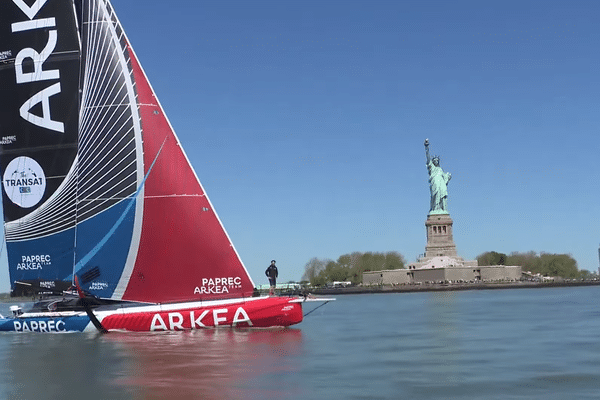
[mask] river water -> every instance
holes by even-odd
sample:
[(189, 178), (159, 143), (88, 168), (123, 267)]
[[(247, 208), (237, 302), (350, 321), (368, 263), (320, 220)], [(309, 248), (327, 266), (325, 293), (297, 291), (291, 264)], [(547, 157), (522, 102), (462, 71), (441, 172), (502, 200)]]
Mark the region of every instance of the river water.
[(234, 330), (226, 329), (154, 334), (16, 334), (0, 334), (0, 399), (262, 399), (545, 399), (600, 399), (600, 287), (575, 288), (521, 289), (446, 292), (346, 295), (316, 310), (295, 328), (266, 330)]

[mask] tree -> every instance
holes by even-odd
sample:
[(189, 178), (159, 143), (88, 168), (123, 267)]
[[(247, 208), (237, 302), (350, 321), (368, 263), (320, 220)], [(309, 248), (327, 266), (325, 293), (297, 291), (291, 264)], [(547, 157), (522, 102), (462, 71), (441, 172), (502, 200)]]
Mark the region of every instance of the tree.
[(523, 271), (529, 271), (535, 273), (539, 272), (540, 266), (539, 259), (535, 251), (529, 251), (531, 252), (524, 253), (514, 252), (510, 253), (506, 261), (508, 265), (514, 265), (521, 266)]
[(578, 270), (576, 261), (570, 255), (564, 254), (554, 254), (542, 253), (540, 256), (540, 273), (545, 276), (559, 276), (565, 278), (577, 278), (580, 274)]
[(566, 278), (576, 278), (581, 274), (578, 269), (576, 260), (569, 254), (554, 254), (541, 252), (538, 256), (534, 250), (526, 253), (512, 252), (507, 259), (507, 265), (517, 265), (522, 267), (523, 271), (528, 271), (534, 274), (540, 274), (543, 276), (556, 276)]
[(477, 258), (478, 263), (480, 266), (495, 265), (506, 265), (507, 255), (503, 253), (500, 253), (493, 251), (480, 254)]
[(591, 272), (587, 270), (580, 270), (579, 272), (578, 279), (586, 280), (597, 279), (598, 279), (598, 275), (597, 272)]
[(542, 252), (539, 255), (533, 251), (523, 253), (519, 252), (512, 252), (507, 256), (503, 253), (498, 253), (494, 251), (489, 251), (478, 255), (477, 260), (479, 265), (510, 265), (521, 266), (523, 271), (528, 271), (534, 274), (540, 274), (544, 276), (555, 276), (572, 279), (580, 277), (583, 272), (578, 270), (576, 261), (570, 254), (554, 254)]
[(322, 285), (328, 282), (339, 281), (350, 281), (356, 284), (362, 282), (362, 273), (366, 271), (377, 271), (387, 269), (399, 269), (405, 267), (405, 259), (400, 253), (392, 251), (387, 253), (375, 253), (369, 252), (365, 253), (355, 252), (340, 256), (336, 262), (329, 260), (320, 260), (313, 258), (305, 267), (305, 272), (303, 279), (310, 280), (311, 284), (315, 285), (317, 284)]
[(344, 267), (333, 261), (330, 261), (327, 265), (324, 271), (323, 271), (326, 278), (327, 282), (340, 281), (346, 281), (349, 273), (349, 269)]
[(405, 265), (406, 265), (406, 261), (403, 256), (403, 255), (398, 252), (394, 251), (393, 251), (386, 253), (386, 261), (387, 269), (393, 270), (394, 269), (401, 269), (406, 268)]
[(305, 266), (305, 271), (301, 279), (302, 280), (310, 281), (314, 285), (314, 281), (317, 277), (325, 268), (327, 264), (328, 260), (321, 260), (315, 257), (314, 256)]

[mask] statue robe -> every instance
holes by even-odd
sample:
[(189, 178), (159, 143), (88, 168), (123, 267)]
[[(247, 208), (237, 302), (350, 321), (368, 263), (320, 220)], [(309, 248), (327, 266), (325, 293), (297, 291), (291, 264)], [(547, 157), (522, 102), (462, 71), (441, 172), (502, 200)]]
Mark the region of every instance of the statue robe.
[(430, 160), (427, 164), (429, 175), (430, 192), (431, 196), (430, 201), (430, 213), (447, 213), (447, 205), (446, 200), (448, 195), (447, 186), (451, 176), (449, 173), (445, 173), (440, 166), (437, 166)]

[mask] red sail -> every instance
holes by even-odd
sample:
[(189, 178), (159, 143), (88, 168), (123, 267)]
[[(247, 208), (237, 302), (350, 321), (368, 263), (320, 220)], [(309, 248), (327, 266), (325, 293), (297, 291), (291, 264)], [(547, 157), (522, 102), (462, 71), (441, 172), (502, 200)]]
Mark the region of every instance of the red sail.
[(142, 131), (145, 175), (154, 161), (143, 189), (143, 217), (138, 252), (130, 278), (122, 297), (123, 300), (163, 303), (191, 300), (202, 300), (251, 296), (254, 285), (231, 242), (203, 189), (132, 50), (128, 44), (140, 113)]

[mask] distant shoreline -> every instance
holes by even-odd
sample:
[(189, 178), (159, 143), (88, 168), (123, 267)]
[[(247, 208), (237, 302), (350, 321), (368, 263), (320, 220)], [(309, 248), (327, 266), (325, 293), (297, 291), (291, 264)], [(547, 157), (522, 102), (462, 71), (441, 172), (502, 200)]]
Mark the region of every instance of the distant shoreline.
[(32, 296), (20, 297), (11, 297), (9, 293), (0, 293), (0, 303), (22, 303), (33, 302), (35, 301), (33, 297)]
[[(600, 286), (600, 280), (598, 281), (554, 282), (527, 282), (499, 283), (469, 283), (447, 284), (400, 285), (362, 286), (352, 286), (344, 288), (313, 288), (308, 291), (314, 295), (335, 295), (358, 294), (399, 293), (426, 292), (454, 291), (477, 290), (521, 289), (542, 288), (574, 287), (589, 286)], [(35, 302), (34, 298), (30, 296), (26, 297), (10, 297), (10, 293), (0, 293), (0, 303), (12, 303)], [(279, 295), (294, 295), (294, 293), (282, 293)]]
[(403, 285), (393, 286), (389, 285), (366, 287), (368, 286), (355, 286), (343, 288), (334, 288), (314, 289), (310, 290), (311, 293), (317, 295), (357, 294), (380, 293), (399, 293), (422, 292), (449, 291), (480, 290), (515, 289), (542, 288), (570, 287), (593, 286), (600, 286), (600, 281), (578, 281), (576, 282), (525, 282), (503, 283), (477, 283), (455, 284), (434, 284), (412, 285)]

